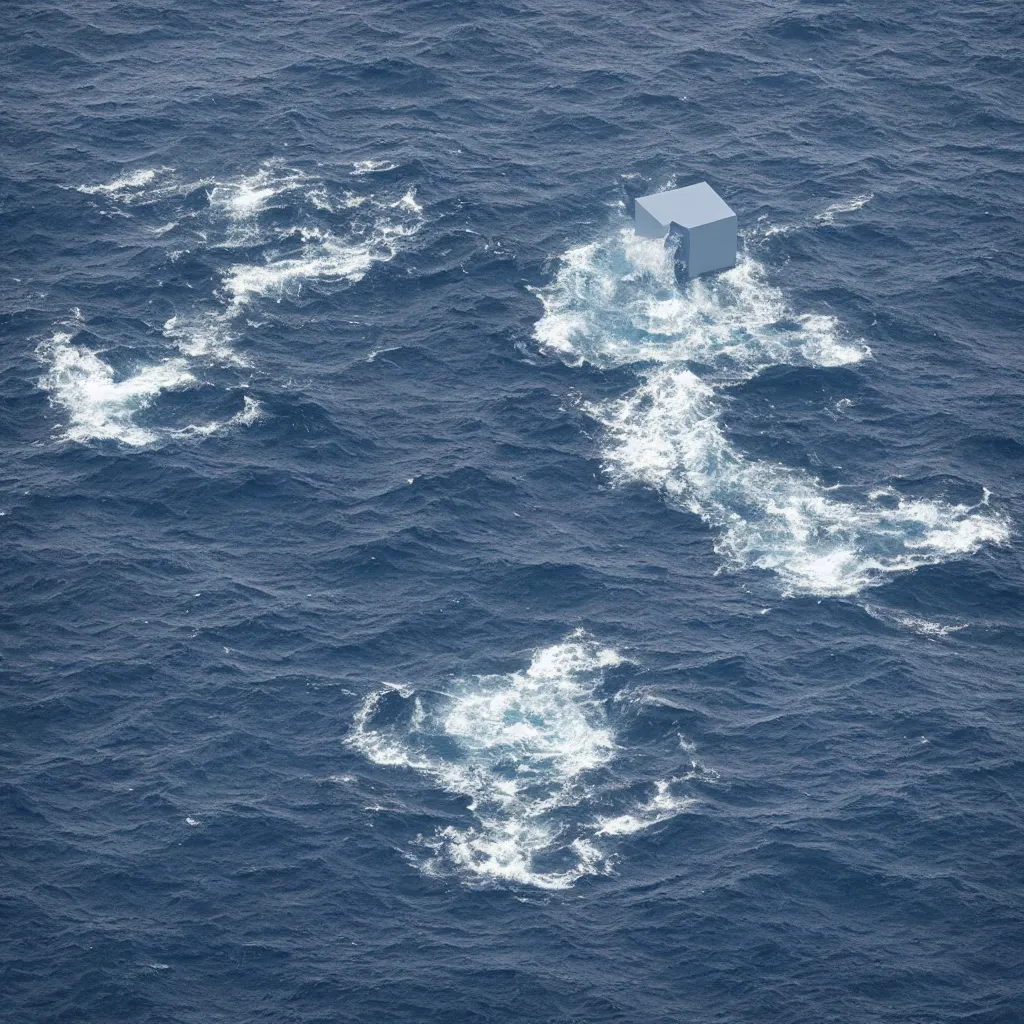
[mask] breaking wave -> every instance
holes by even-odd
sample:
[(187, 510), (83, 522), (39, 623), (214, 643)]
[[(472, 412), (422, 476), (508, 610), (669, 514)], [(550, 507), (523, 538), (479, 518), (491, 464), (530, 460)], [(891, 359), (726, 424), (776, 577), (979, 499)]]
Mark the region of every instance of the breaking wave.
[(756, 237), (770, 238), (777, 235), (788, 235), (804, 230), (824, 227), (837, 228), (843, 224), (836, 219), (846, 214), (853, 213), (867, 206), (874, 198), (874, 193), (865, 193), (846, 200), (842, 200), (831, 203), (808, 221), (778, 224), (771, 222), (767, 215), (759, 217), (757, 223), (749, 231), (748, 237)]
[[(106, 184), (77, 186), (78, 191), (96, 197), (95, 202), (135, 217), (152, 216), (151, 234), (163, 238), (187, 223), (190, 242), (212, 260), (225, 263), (216, 271), (219, 288), (166, 320), (162, 332), (167, 351), (162, 357), (140, 357), (142, 367), (123, 377), (95, 351), (73, 341), (82, 324), (64, 325), (36, 351), (49, 368), (40, 383), (70, 418), (65, 438), (80, 442), (109, 439), (138, 448), (165, 438), (204, 437), (226, 427), (251, 425), (259, 419), (259, 402), (245, 395), (245, 409), (228, 420), (159, 429), (141, 425), (136, 418), (164, 393), (194, 387), (202, 368), (238, 369), (250, 362), (237, 348), (243, 330), (256, 328), (241, 315), (260, 300), (298, 299), (309, 286), (358, 282), (375, 264), (390, 261), (426, 221), (413, 190), (377, 194), (360, 185), (360, 179), (385, 165), (355, 164), (346, 180), (339, 183), (278, 161), (266, 161), (255, 172), (224, 180), (188, 181), (164, 167), (128, 172)], [(186, 250), (168, 251), (172, 263)]]
[(836, 217), (848, 213), (854, 212), (866, 206), (874, 197), (873, 193), (866, 193), (848, 200), (835, 202), (826, 207), (824, 211), (814, 217), (815, 223), (825, 225), (835, 225)]
[(154, 183), (161, 176), (171, 173), (173, 169), (165, 167), (160, 167), (126, 172), (107, 183), (75, 186), (76, 191), (90, 195), (103, 195), (127, 199)]
[(134, 419), (137, 413), (146, 408), (163, 392), (188, 388), (196, 384), (184, 358), (170, 358), (138, 369), (115, 380), (115, 370), (95, 352), (82, 345), (74, 345), (75, 334), (68, 331), (57, 331), (50, 341), (40, 346), (38, 352), (50, 365), (41, 383), (57, 404), (64, 408), (68, 416), (64, 437), (68, 440), (81, 442), (96, 439), (111, 439), (133, 447), (145, 446), (158, 440), (158, 431), (137, 425)]
[(243, 396), (243, 410), (225, 419), (173, 428), (139, 425), (135, 417), (150, 406), (162, 393), (192, 389), (200, 383), (184, 358), (174, 356), (134, 367), (131, 371), (119, 374), (98, 352), (75, 342), (77, 332), (85, 325), (79, 322), (57, 332), (37, 349), (37, 354), (48, 363), (48, 371), (39, 383), (68, 417), (62, 433), (63, 439), (82, 443), (92, 440), (113, 440), (129, 447), (144, 447), (169, 438), (205, 437), (227, 428), (252, 425), (262, 417), (261, 403), (249, 396)]
[(885, 488), (860, 501), (845, 501), (807, 472), (749, 458), (732, 445), (721, 425), (719, 391), (777, 364), (828, 366), (855, 364), (871, 355), (866, 345), (844, 339), (835, 317), (793, 312), (756, 259), (742, 257), (735, 269), (678, 287), (673, 252), (663, 241), (637, 238), (630, 225), (563, 254), (551, 285), (536, 292), (545, 309), (535, 328), (535, 340), (570, 364), (588, 362), (600, 368), (634, 364), (641, 384), (621, 399), (589, 404), (586, 411), (605, 427), (605, 468), (618, 483), (638, 482), (659, 490), (671, 505), (693, 512), (718, 533), (716, 548), (730, 569), (759, 568), (775, 573), (785, 594), (848, 595), (883, 582), (892, 574), (969, 555), (985, 544), (1006, 543), (1010, 533), (1005, 520), (981, 504), (971, 507), (900, 496)]
[[(484, 882), (511, 882), (551, 889), (568, 888), (582, 876), (609, 873), (612, 859), (599, 843), (602, 837), (626, 835), (665, 821), (691, 806), (696, 799), (679, 789), (689, 778), (657, 781), (646, 786), (650, 795), (640, 799), (616, 786), (608, 769), (620, 750), (600, 692), (604, 671), (623, 662), (619, 654), (576, 632), (561, 643), (535, 651), (526, 670), (503, 675), (477, 676), (455, 680), (445, 693), (389, 684), (365, 699), (357, 714), (348, 742), (375, 764), (409, 768), (430, 777), (442, 789), (467, 798), (475, 824), (465, 827), (447, 825), (421, 842), (430, 851), (420, 866), (431, 873), (452, 869), (468, 879)], [(601, 815), (597, 809), (615, 804), (615, 813)]]

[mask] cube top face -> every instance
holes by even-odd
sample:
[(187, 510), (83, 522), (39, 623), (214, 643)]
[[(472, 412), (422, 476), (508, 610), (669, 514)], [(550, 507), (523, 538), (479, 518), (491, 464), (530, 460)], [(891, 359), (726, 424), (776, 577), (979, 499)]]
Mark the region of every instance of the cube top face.
[(651, 237), (655, 224), (661, 228), (657, 235), (665, 235), (673, 223), (688, 230), (737, 216), (718, 194), (705, 181), (686, 187), (636, 198), (638, 231), (643, 226), (642, 234)]

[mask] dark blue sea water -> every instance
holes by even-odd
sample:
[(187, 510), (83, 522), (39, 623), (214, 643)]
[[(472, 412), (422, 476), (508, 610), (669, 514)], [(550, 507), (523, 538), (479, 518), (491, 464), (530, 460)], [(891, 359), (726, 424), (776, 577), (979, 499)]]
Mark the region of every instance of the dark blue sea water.
[[(523, 1022), (1008, 1024), (1024, 1020), (1024, 587), (1019, 538), (1024, 516), (1024, 12), (1018, 3), (546, 2), (275, 0), (9, 0), (0, 37), (0, 400), (0, 667), (0, 1022)], [(734, 271), (688, 283), (672, 246), (635, 238), (630, 224), (635, 196), (707, 179), (739, 214), (743, 253)]]

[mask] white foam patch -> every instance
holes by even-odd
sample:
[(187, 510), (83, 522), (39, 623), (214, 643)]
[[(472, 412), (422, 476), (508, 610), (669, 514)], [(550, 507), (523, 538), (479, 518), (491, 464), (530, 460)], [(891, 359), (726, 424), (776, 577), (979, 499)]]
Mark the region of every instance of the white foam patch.
[(229, 311), (207, 311), (172, 317), (163, 324), (163, 336), (173, 343), (184, 356), (216, 364), (247, 366), (247, 362), (234, 348), (235, 334), (232, 324), (234, 319)]
[(597, 835), (630, 835), (667, 821), (698, 803), (695, 798), (674, 793), (672, 786), (677, 780), (663, 780), (655, 783), (655, 791), (650, 799), (632, 810), (621, 815), (599, 818), (595, 825)]
[(357, 176), (385, 172), (397, 169), (398, 165), (389, 161), (381, 160), (365, 160), (353, 163), (352, 166), (351, 174)]
[(1006, 520), (981, 506), (970, 507), (889, 495), (883, 505), (880, 492), (863, 501), (842, 501), (808, 473), (748, 458), (732, 445), (721, 427), (718, 389), (778, 364), (833, 366), (854, 364), (871, 355), (865, 344), (845, 339), (835, 317), (793, 312), (757, 262), (747, 256), (733, 270), (680, 287), (675, 280), (672, 251), (663, 242), (636, 238), (630, 225), (601, 240), (569, 250), (561, 260), (551, 285), (537, 291), (545, 312), (535, 327), (536, 341), (571, 364), (587, 361), (601, 367), (636, 365), (641, 384), (622, 399), (589, 405), (586, 410), (605, 426), (605, 464), (614, 480), (654, 486), (675, 506), (693, 512), (719, 532), (716, 548), (732, 569), (761, 568), (777, 574), (784, 594), (848, 595), (883, 581), (891, 574), (970, 555), (986, 544), (1004, 544), (1010, 537)]
[(191, 387), (196, 381), (183, 358), (171, 358), (138, 369), (131, 376), (115, 379), (114, 369), (95, 352), (73, 342), (73, 333), (57, 332), (50, 341), (38, 347), (37, 353), (48, 365), (48, 371), (39, 384), (50, 393), (52, 402), (64, 409), (68, 416), (64, 438), (81, 442), (108, 438), (133, 447), (148, 445), (157, 439), (158, 432), (137, 425), (134, 418), (138, 412), (148, 407), (161, 392)]
[[(97, 354), (64, 340), (40, 345), (38, 352), (51, 367), (42, 382), (55, 402), (68, 410), (71, 421), (66, 437), (77, 440), (112, 438), (137, 447), (165, 438), (203, 437), (232, 426), (247, 426), (258, 420), (258, 403), (247, 398), (245, 410), (226, 420), (157, 430), (140, 427), (134, 418), (163, 392), (193, 385), (195, 366), (246, 367), (250, 362), (235, 349), (244, 323), (252, 329), (260, 326), (242, 317), (259, 300), (297, 297), (309, 283), (358, 282), (374, 264), (390, 261), (426, 222), (413, 188), (384, 195), (358, 194), (359, 181), (340, 189), (308, 172), (269, 160), (252, 173), (224, 180), (185, 183), (167, 167), (134, 171), (104, 185), (80, 186), (79, 191), (110, 197), (117, 206), (130, 205), (138, 209), (158, 201), (179, 204), (171, 221), (161, 209), (161, 223), (148, 229), (159, 237), (173, 230), (187, 218), (193, 221), (194, 235), (210, 250), (256, 249), (260, 258), (247, 255), (249, 262), (236, 262), (221, 273), (221, 288), (207, 300), (166, 320), (162, 334), (178, 354), (143, 369), (128, 379), (115, 380), (114, 370)], [(207, 186), (208, 210), (184, 209), (180, 200)], [(366, 173), (392, 168), (370, 162), (360, 168)], [(172, 262), (187, 250), (169, 253)]]
[(302, 198), (309, 192), (318, 193), (323, 187), (303, 171), (286, 165), (279, 161), (266, 161), (255, 173), (215, 183), (209, 194), (211, 210), (225, 218), (228, 224), (228, 233), (225, 245), (236, 246), (260, 241), (262, 236), (258, 222), (259, 215), (273, 205), (275, 200), (285, 197)]
[(353, 210), (372, 202), (374, 197), (369, 195), (360, 195), (348, 190), (344, 190), (339, 194), (332, 194), (325, 186), (318, 186), (310, 189), (306, 194), (307, 199), (316, 209), (332, 213), (339, 213), (349, 210)]
[(114, 369), (96, 352), (74, 342), (74, 331), (60, 331), (37, 348), (37, 354), (49, 367), (39, 384), (50, 394), (51, 402), (64, 410), (68, 417), (62, 438), (82, 443), (98, 440), (114, 440), (131, 447), (144, 447), (168, 438), (204, 437), (231, 427), (250, 426), (262, 418), (263, 412), (258, 401), (248, 396), (243, 397), (243, 409), (227, 419), (177, 428), (143, 427), (135, 419), (164, 392), (185, 390), (196, 385), (198, 381), (183, 358), (172, 357), (148, 364), (119, 379)]
[(589, 362), (602, 368), (636, 363), (693, 361), (715, 366), (719, 372), (746, 377), (766, 366), (783, 363), (813, 363), (830, 366), (856, 363), (871, 354), (865, 344), (841, 339), (837, 319), (822, 314), (797, 314), (788, 308), (781, 290), (767, 283), (763, 267), (756, 260), (742, 257), (733, 270), (692, 282), (681, 290), (675, 278), (674, 251), (662, 241), (639, 238), (628, 225), (606, 239), (570, 249), (560, 260), (552, 285), (535, 291), (544, 306), (544, 314), (535, 327), (535, 337), (544, 348), (574, 363)]
[[(469, 879), (519, 883), (551, 889), (567, 888), (583, 876), (609, 872), (611, 860), (595, 841), (599, 833), (614, 834), (586, 811), (592, 797), (609, 783), (601, 773), (616, 757), (617, 745), (604, 703), (597, 694), (604, 669), (621, 663), (620, 655), (577, 632), (561, 643), (535, 652), (527, 670), (504, 675), (478, 676), (457, 680), (445, 696), (387, 686), (364, 700), (348, 741), (376, 764), (416, 769), (446, 790), (467, 798), (476, 823), (469, 827), (446, 826), (424, 842), (434, 853), (421, 867), (435, 873), (452, 867)], [(655, 804), (623, 811), (651, 821), (669, 816), (668, 797), (655, 795)]]
[(874, 197), (873, 193), (868, 193), (843, 201), (839, 201), (829, 205), (822, 213), (816, 215), (814, 219), (817, 224), (828, 225), (834, 224), (837, 216), (857, 211), (867, 205)]
[(913, 616), (897, 610), (882, 608), (865, 603), (864, 609), (870, 616), (890, 627), (900, 629), (906, 629), (933, 640), (941, 639), (968, 628), (970, 623), (942, 623)]
[(88, 186), (84, 185), (77, 186), (76, 190), (82, 193), (93, 195), (108, 195), (117, 198), (121, 198), (144, 189), (153, 183), (161, 176), (172, 172), (172, 168), (160, 167), (161, 168), (142, 169), (125, 173), (108, 183)]

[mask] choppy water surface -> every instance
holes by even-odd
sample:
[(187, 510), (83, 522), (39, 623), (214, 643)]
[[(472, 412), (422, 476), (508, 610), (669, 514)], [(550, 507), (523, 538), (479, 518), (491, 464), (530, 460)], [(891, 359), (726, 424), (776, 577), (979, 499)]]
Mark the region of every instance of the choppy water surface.
[[(1021, 1019), (1024, 581), (1020, 566), (1024, 131), (1017, 5), (644, 5), (196, 4), (82, 2), (66, 7), (15, 3), (3, 41), (2, 276), (3, 800), (2, 1014), (11, 1021), (758, 1021), (1012, 1022)], [(635, 196), (705, 178), (739, 211), (743, 250), (735, 270), (687, 283), (671, 246), (635, 238), (629, 221)]]

